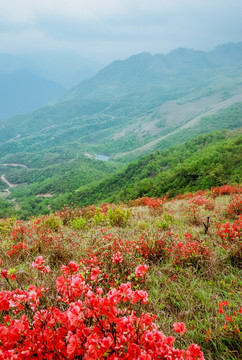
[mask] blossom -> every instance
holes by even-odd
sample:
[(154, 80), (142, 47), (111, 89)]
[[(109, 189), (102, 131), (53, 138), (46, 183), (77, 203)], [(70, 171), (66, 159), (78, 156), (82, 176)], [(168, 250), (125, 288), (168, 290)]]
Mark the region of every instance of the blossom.
[(135, 270), (135, 275), (138, 277), (142, 277), (147, 273), (149, 266), (147, 265), (139, 265)]
[(191, 344), (187, 350), (185, 354), (186, 354), (185, 360), (204, 360), (203, 353), (200, 349), (200, 347), (199, 346), (195, 344)]
[(184, 323), (182, 322), (176, 322), (178, 323), (174, 323), (173, 326), (173, 330), (181, 335), (185, 334), (186, 332), (186, 327)]
[(93, 268), (91, 274), (91, 280), (94, 281), (95, 281), (100, 272), (100, 271), (99, 267), (95, 267), (97, 268)]
[(41, 273), (49, 273), (50, 271), (50, 267), (44, 265), (45, 261), (42, 256), (38, 256), (34, 262), (32, 262), (32, 266), (33, 268), (37, 268)]
[(113, 263), (122, 263), (123, 259), (123, 258), (120, 252), (117, 252), (117, 253), (113, 255), (112, 260)]

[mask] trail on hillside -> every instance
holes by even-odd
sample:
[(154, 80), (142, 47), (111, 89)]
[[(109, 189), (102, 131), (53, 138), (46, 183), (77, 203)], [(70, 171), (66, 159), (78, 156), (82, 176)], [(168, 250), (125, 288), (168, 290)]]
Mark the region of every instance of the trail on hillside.
[(5, 175), (2, 175), (1, 178), (1, 180), (7, 184), (9, 188), (13, 188), (13, 187), (17, 186), (17, 184), (13, 184), (8, 181), (5, 177)]
[(8, 166), (17, 167), (21, 167), (27, 169), (28, 167), (26, 165), (17, 163), (13, 163), (7, 164), (9, 163), (3, 163), (5, 164), (0, 164), (2, 166)]
[(133, 150), (119, 154), (113, 156), (112, 158), (115, 159), (121, 158), (131, 154), (133, 154), (147, 150), (151, 148), (161, 141), (175, 134), (184, 129), (191, 127), (195, 124), (199, 122), (203, 117), (210, 116), (215, 114), (220, 110), (224, 109), (232, 105), (237, 102), (241, 102), (242, 100), (242, 94), (240, 94), (232, 97), (226, 100), (211, 106), (210, 106), (209, 110), (208, 110), (197, 116), (188, 121), (184, 124), (175, 130), (166, 135), (160, 137), (152, 141)]

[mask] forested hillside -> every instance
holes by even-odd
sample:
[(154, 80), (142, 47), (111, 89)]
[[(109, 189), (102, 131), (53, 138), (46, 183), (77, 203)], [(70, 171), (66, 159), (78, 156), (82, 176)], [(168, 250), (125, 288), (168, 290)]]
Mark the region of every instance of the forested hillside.
[[(128, 165), (126, 169), (108, 178), (96, 185), (88, 187), (84, 187), (72, 194), (68, 194), (64, 197), (63, 203), (76, 203), (82, 205), (86, 205), (91, 203), (128, 201), (142, 196), (159, 197), (168, 194), (171, 196), (199, 189), (207, 189), (213, 186), (219, 186), (226, 183), (240, 183), (242, 179), (242, 166), (241, 162), (242, 144), (242, 137), (241, 130), (230, 132), (217, 132), (206, 135), (200, 135), (190, 141), (162, 152), (155, 152)], [(59, 205), (55, 205), (57, 209)]]
[[(59, 164), (54, 165), (37, 170), (14, 166), (1, 166), (2, 171), (8, 170), (8, 178), (13, 185), (16, 178), (21, 184), (9, 188), (10, 193), (6, 198), (6, 184), (2, 182), (1, 216), (8, 214), (19, 214), (23, 217), (45, 213), (75, 204), (86, 205), (94, 203), (126, 201), (144, 196), (163, 196), (167, 194), (171, 196), (199, 189), (206, 189), (212, 186), (218, 186), (228, 183), (232, 184), (241, 183), (242, 175), (241, 157), (242, 147), (242, 140), (241, 129), (231, 131), (222, 131), (198, 136), (188, 142), (175, 146), (161, 152), (157, 151), (131, 163), (123, 169), (118, 172), (118, 166), (111, 162), (101, 161), (86, 158), (69, 161), (65, 167)], [(26, 181), (35, 182), (31, 184), (23, 183)]]
[[(131, 162), (158, 151), (163, 151), (200, 135), (223, 129), (234, 130), (242, 127), (242, 79), (241, 75), (242, 43), (223, 45), (207, 53), (190, 49), (177, 49), (166, 55), (142, 53), (121, 61), (115, 61), (103, 69), (95, 76), (74, 87), (56, 103), (33, 112), (0, 121), (0, 210), (3, 215), (8, 207), (12, 213), (21, 213), (25, 217), (31, 214), (46, 213), (61, 206), (75, 202), (82, 204), (110, 199), (123, 200), (130, 198), (130, 174), (124, 192), (116, 183), (99, 190), (97, 182), (118, 171)], [(206, 174), (203, 181), (195, 169), (190, 171), (192, 179), (191, 184), (182, 178), (179, 187), (174, 183), (173, 190), (165, 185), (169, 176), (174, 177), (174, 164), (168, 168), (155, 184), (155, 179), (161, 169), (153, 173), (154, 180), (138, 178), (140, 190), (136, 188), (134, 179), (132, 192), (138, 196), (153, 187), (157, 193), (184, 191), (195, 186), (207, 187), (215, 181), (220, 184), (228, 181), (239, 182), (238, 175), (228, 175), (226, 169), (220, 171), (216, 164), (214, 176)], [(219, 162), (224, 160), (215, 158)]]

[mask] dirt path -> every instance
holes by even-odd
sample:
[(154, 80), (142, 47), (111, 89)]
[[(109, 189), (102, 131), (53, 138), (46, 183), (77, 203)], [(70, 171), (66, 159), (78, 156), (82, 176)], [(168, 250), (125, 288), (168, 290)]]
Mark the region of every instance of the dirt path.
[(6, 166), (19, 167), (26, 168), (27, 170), (27, 166), (23, 164), (13, 163), (9, 164), (0, 164), (2, 166)]
[(21, 137), (21, 134), (18, 134), (17, 136), (6, 141), (8, 143), (17, 139)]
[(181, 126), (175, 130), (166, 135), (160, 137), (140, 147), (135, 149), (128, 152), (123, 153), (115, 155), (112, 158), (114, 159), (121, 158), (128, 155), (137, 153), (151, 148), (158, 143), (164, 139), (179, 132), (180, 130), (188, 128), (199, 122), (201, 118), (212, 115), (216, 114), (218, 111), (226, 108), (237, 102), (238, 102), (242, 101), (242, 94), (240, 94), (232, 97), (226, 100), (211, 106), (210, 107), (209, 109), (198, 116), (195, 117)]
[(5, 175), (2, 175), (1, 178), (2, 181), (6, 183), (9, 187), (9, 188), (13, 188), (13, 187), (17, 186), (17, 184), (13, 184), (8, 181), (5, 177)]
[(48, 198), (53, 196), (53, 194), (48, 193), (46, 194), (37, 194), (36, 197), (41, 198), (41, 197), (44, 198)]

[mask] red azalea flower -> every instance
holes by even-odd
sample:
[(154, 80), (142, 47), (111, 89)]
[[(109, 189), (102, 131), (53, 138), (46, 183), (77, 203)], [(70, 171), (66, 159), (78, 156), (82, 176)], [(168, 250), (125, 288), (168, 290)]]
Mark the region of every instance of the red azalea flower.
[(179, 323), (174, 323), (173, 326), (173, 330), (181, 335), (185, 334), (186, 332), (186, 327), (184, 323), (182, 322), (177, 322)]

